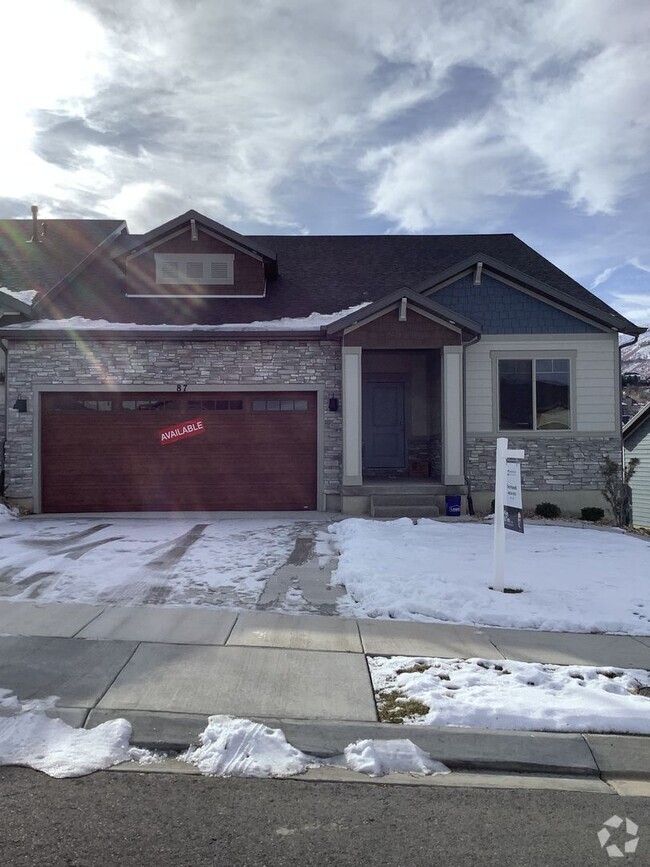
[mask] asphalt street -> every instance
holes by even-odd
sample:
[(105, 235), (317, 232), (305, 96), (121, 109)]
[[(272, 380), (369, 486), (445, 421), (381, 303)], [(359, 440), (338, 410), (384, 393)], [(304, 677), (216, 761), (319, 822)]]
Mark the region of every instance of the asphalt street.
[[(280, 865), (392, 865), (462, 867), (519, 867), (588, 867), (613, 863), (650, 865), (650, 799), (571, 791), (538, 791), (527, 789), (438, 788), (421, 786), (267, 780), (258, 781), (133, 772), (106, 772), (79, 779), (55, 780), (28, 769), (2, 768), (0, 772), (0, 815), (1, 863), (13, 867), (40, 865), (147, 867), (200, 867), (206, 865), (273, 867)], [(632, 819), (639, 827), (639, 845), (633, 857), (610, 859), (600, 846), (596, 833), (613, 814)]]

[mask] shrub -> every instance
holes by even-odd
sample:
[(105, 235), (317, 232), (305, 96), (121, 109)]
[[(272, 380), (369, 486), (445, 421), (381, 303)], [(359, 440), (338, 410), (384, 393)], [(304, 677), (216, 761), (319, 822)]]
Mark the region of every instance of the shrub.
[(634, 474), (639, 463), (639, 458), (631, 458), (623, 470), (619, 464), (608, 457), (604, 456), (601, 472), (604, 479), (604, 486), (602, 493), (612, 510), (617, 526), (622, 527), (631, 522), (631, 492), (629, 484), (631, 479)]
[(555, 519), (560, 517), (561, 513), (560, 507), (553, 503), (549, 502), (542, 502), (537, 505), (535, 509), (535, 514), (544, 518)]
[(584, 507), (581, 511), (581, 516), (583, 520), (588, 521), (595, 522), (601, 520), (604, 516), (604, 510), (599, 507)]

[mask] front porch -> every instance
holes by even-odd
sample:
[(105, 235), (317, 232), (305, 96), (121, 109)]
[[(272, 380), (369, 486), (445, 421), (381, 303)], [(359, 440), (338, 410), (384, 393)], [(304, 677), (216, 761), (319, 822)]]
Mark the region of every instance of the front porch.
[(369, 515), (379, 518), (397, 518), (401, 517), (420, 518), (433, 518), (446, 514), (446, 496), (461, 496), (461, 514), (467, 513), (466, 500), (467, 489), (465, 485), (446, 485), (426, 479), (404, 479), (402, 480), (373, 480), (360, 485), (343, 486), (341, 490), (341, 511), (348, 515)]

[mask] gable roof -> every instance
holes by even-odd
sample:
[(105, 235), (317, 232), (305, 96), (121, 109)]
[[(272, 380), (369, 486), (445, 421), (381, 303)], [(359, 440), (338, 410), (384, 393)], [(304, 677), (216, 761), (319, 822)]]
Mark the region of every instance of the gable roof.
[[(494, 273), (497, 278), (503, 277), (533, 290), (540, 296), (559, 303), (563, 306), (593, 318), (607, 327), (628, 333), (625, 329), (633, 324), (603, 302), (596, 304), (600, 299), (585, 290), (588, 301), (579, 293), (563, 291), (517, 269), (482, 252), (476, 254), (446, 270), (416, 287), (416, 291), (425, 293), (429, 291), (435, 292), (437, 288), (455, 278), (459, 273), (472, 268), (479, 264), (486, 270)], [(639, 333), (644, 333), (646, 329), (632, 326)]]
[[(31, 244), (32, 220), (0, 221), (0, 284), (12, 289), (38, 288), (41, 296), (34, 304), (34, 313), (41, 316), (76, 316), (146, 324), (224, 324), (306, 317), (313, 313), (328, 314), (360, 304), (377, 301), (405, 286), (420, 292), (478, 261), (491, 262), (496, 270), (514, 277), (536, 292), (624, 333), (637, 334), (646, 331), (627, 320), (513, 234), (457, 235), (396, 235), (342, 236), (241, 235), (192, 209), (144, 235), (128, 235), (125, 222), (117, 220), (48, 220), (43, 244)], [(232, 297), (213, 300), (188, 299), (187, 305), (146, 304), (126, 298), (124, 278), (116, 267), (99, 271), (85, 268), (97, 256), (111, 264), (187, 224), (192, 219), (218, 235), (263, 258), (267, 266), (267, 295), (258, 299)], [(56, 287), (57, 305), (50, 305), (46, 293)], [(78, 289), (67, 293), (71, 283)]]
[(650, 421), (650, 403), (648, 403), (625, 424), (623, 428), (623, 439), (625, 440), (647, 421)]
[(251, 238), (238, 233), (202, 214), (193, 209), (191, 209), (183, 214), (157, 227), (142, 235), (130, 235), (116, 255), (130, 255), (135, 253), (143, 247), (153, 245), (178, 229), (188, 224), (193, 220), (199, 225), (245, 249), (250, 251), (272, 262), (276, 262), (276, 253), (271, 249), (264, 247)]
[(39, 243), (32, 242), (33, 222), (30, 218), (9, 220), (0, 220), (0, 285), (14, 291), (19, 290), (34, 289), (42, 293), (54, 287), (73, 271), (102, 243), (116, 236), (127, 228), (124, 220), (70, 220), (64, 219), (38, 220), (39, 230), (44, 231)]
[(338, 334), (348, 328), (362, 324), (380, 314), (405, 298), (413, 308), (422, 310), (447, 323), (478, 336), (482, 330), (480, 325), (448, 309), (426, 297), (408, 289), (399, 289), (361, 309), (355, 311), (327, 326), (326, 331), (328, 335)]

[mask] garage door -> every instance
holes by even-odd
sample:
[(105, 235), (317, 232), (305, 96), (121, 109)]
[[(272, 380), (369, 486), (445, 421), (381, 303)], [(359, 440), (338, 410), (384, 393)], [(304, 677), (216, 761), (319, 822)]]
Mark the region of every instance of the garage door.
[(149, 393), (45, 393), (41, 399), (41, 459), (42, 507), (44, 512), (175, 510), (299, 510), (316, 508), (317, 470), (317, 417), (316, 394), (303, 392), (247, 393)]

